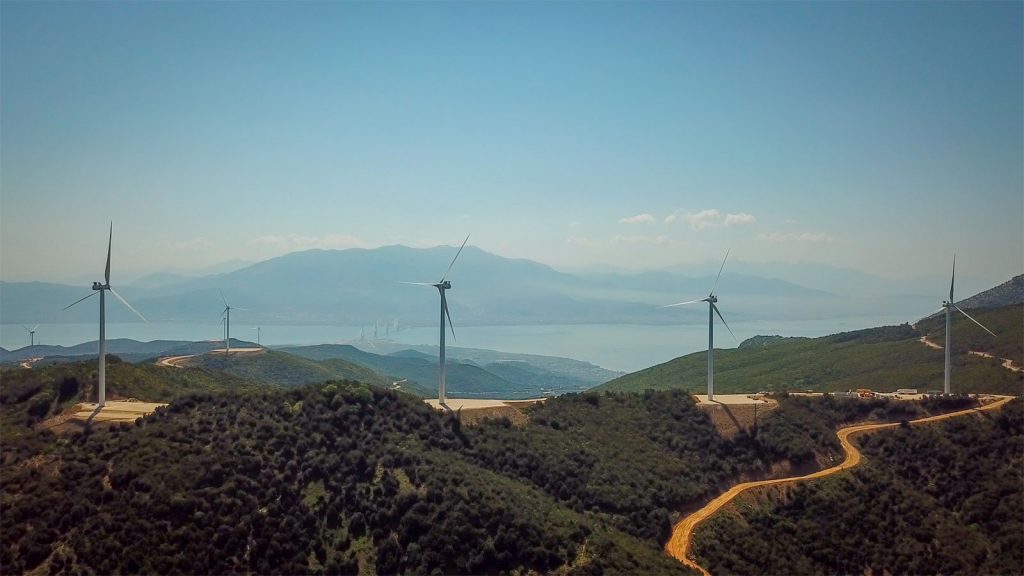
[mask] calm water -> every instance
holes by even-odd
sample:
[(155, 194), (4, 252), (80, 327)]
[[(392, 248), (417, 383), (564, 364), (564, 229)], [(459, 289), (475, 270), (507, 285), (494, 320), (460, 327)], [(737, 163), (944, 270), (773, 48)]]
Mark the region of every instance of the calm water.
[[(457, 340), (453, 342), (449, 334), (447, 345), (576, 358), (613, 370), (634, 371), (707, 348), (707, 325), (664, 326), (612, 325), (491, 326), (457, 328)], [(914, 321), (904, 316), (872, 316), (841, 319), (802, 321), (737, 321), (729, 324), (739, 341), (757, 335), (807, 336), (812, 337), (865, 328)], [(366, 329), (366, 342), (360, 342), (361, 327), (343, 326), (272, 326), (261, 327), (261, 342), (265, 345), (348, 343), (372, 350), (373, 327)], [(128, 338), (142, 341), (161, 340), (208, 340), (222, 338), (222, 329), (219, 324), (135, 323), (107, 325), (107, 339)], [(35, 343), (67, 346), (98, 339), (97, 324), (51, 324), (38, 326)], [(390, 340), (402, 344), (437, 344), (438, 328), (406, 328), (389, 336)], [(0, 346), (9, 350), (29, 345), (29, 335), (21, 325), (2, 324), (0, 328)], [(732, 348), (738, 344), (719, 323), (715, 325), (716, 348)], [(255, 342), (257, 332), (252, 325), (232, 325), (232, 337)]]

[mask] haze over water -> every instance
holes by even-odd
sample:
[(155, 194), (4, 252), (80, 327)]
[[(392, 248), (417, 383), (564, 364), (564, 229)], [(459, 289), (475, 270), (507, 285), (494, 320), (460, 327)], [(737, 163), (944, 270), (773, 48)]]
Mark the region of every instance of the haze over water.
[[(707, 326), (698, 324), (653, 326), (643, 325), (604, 324), (598, 325), (475, 326), (456, 328), (457, 341), (448, 340), (448, 348), (479, 348), (507, 352), (566, 357), (589, 362), (609, 369), (631, 372), (664, 362), (679, 356), (704, 350), (707, 346)], [(739, 341), (758, 335), (773, 335), (814, 337), (852, 330), (913, 321), (904, 316), (862, 316), (836, 319), (793, 321), (736, 321), (729, 324)], [(367, 339), (360, 341), (361, 326), (269, 325), (261, 328), (262, 344), (267, 346), (308, 345), (331, 343), (351, 344), (369, 351), (374, 351), (373, 327), (365, 328)], [(162, 340), (216, 340), (222, 332), (219, 324), (153, 323), (108, 323), (107, 339), (127, 338), (141, 341)], [(36, 335), (36, 344), (70, 346), (98, 339), (96, 324), (41, 324)], [(389, 334), (390, 341), (399, 344), (437, 346), (438, 331), (437, 327), (413, 327)], [(10, 350), (28, 346), (29, 336), (21, 325), (3, 324), (0, 328), (0, 347)], [(256, 342), (256, 331), (254, 325), (232, 325), (232, 339)], [(737, 344), (719, 322), (715, 334), (716, 348), (734, 348)]]

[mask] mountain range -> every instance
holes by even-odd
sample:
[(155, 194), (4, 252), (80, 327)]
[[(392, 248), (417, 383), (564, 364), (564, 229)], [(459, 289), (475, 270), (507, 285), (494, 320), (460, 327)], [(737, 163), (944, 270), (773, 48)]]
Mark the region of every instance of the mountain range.
[[(401, 246), (389, 246), (373, 249), (311, 250), (284, 255), (227, 272), (197, 277), (156, 273), (128, 285), (115, 285), (151, 322), (207, 322), (217, 318), (223, 309), (222, 292), (232, 306), (243, 308), (247, 324), (315, 324), (353, 326), (368, 325), (383, 319), (396, 319), (405, 325), (434, 325), (438, 314), (438, 301), (432, 290), (400, 283), (437, 281), (454, 255), (454, 247), (418, 249)], [(635, 273), (566, 273), (530, 260), (504, 258), (468, 245), (449, 276), (454, 286), (448, 302), (456, 325), (596, 324), (605, 323), (657, 324), (702, 322), (705, 314), (696, 307), (664, 311), (659, 306), (706, 296), (714, 283), (714, 266), (709, 265), (703, 274), (663, 271)], [(729, 319), (787, 318), (796, 320), (892, 314), (919, 314), (941, 299), (941, 285), (923, 285), (917, 293), (901, 292), (902, 286), (861, 272), (820, 265), (780, 266), (775, 275), (765, 266), (739, 262), (728, 264), (717, 288)], [(89, 287), (40, 282), (0, 282), (0, 316), (9, 324), (93, 322), (96, 306), (80, 305), (62, 312), (61, 308), (89, 293)], [(110, 322), (138, 322), (124, 306), (112, 303), (107, 312)], [(781, 279), (786, 273), (806, 284)]]

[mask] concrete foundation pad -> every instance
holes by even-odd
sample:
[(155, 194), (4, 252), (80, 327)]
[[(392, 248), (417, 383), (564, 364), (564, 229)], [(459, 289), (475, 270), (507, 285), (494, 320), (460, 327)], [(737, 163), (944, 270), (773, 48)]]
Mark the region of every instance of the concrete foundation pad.
[(168, 405), (164, 403), (136, 402), (116, 401), (109, 401), (100, 409), (96, 403), (81, 403), (76, 406), (72, 419), (76, 420), (98, 422), (108, 422), (115, 421), (134, 422), (137, 418), (146, 416), (153, 413), (157, 408)]
[(425, 400), (426, 403), (435, 409), (440, 410), (444, 410), (456, 412), (460, 410), (474, 410), (505, 407), (509, 406), (520, 408), (530, 404), (544, 401), (544, 398), (524, 400), (470, 399), (463, 399), (447, 398), (444, 405), (439, 404), (438, 399), (434, 398)]
[(699, 406), (729, 405), (764, 405), (772, 403), (768, 399), (752, 394), (715, 394), (714, 399), (709, 401), (707, 395), (693, 395)]

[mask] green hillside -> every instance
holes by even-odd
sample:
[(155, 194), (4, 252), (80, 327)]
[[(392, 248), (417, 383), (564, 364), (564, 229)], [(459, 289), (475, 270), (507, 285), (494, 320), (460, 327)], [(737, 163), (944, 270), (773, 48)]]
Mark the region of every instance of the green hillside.
[[(436, 392), (438, 377), (438, 363), (434, 360), (407, 354), (386, 356), (366, 352), (349, 345), (317, 345), (311, 346), (281, 348), (280, 351), (314, 360), (341, 359), (398, 379), (408, 379), (409, 385)], [(450, 397), (490, 398), (502, 398), (509, 399), (534, 397), (540, 395), (540, 387), (511, 382), (476, 365), (448, 361), (446, 368), (446, 386)]]
[(746, 495), (698, 528), (694, 538), (694, 554), (713, 574), (1020, 574), (1024, 566), (1024, 404), (1018, 398), (993, 416), (965, 417), (926, 426), (907, 427), (866, 436), (859, 440), (867, 462), (852, 472), (786, 488)]
[[(741, 345), (738, 349), (715, 350), (715, 391), (721, 393), (806, 390), (823, 391), (842, 391), (867, 387), (877, 391), (893, 391), (900, 388), (941, 389), (943, 378), (943, 351), (925, 347), (917, 340), (923, 335), (908, 325), (862, 330), (813, 339), (795, 338), (776, 339), (759, 337), (753, 341), (762, 345)], [(618, 378), (597, 388), (601, 390), (638, 391), (648, 389), (686, 389), (698, 394), (706, 391), (707, 353), (701, 351)], [(1002, 368), (999, 361), (957, 353), (952, 362), (953, 392), (980, 392), (1021, 394), (1022, 376)]]
[[(970, 309), (964, 310), (995, 333), (994, 337), (956, 311), (953, 312), (952, 323), (953, 352), (961, 355), (970, 350), (986, 352), (998, 357), (1012, 359), (1017, 366), (1024, 365), (1024, 305), (1012, 305), (998, 308)], [(945, 313), (922, 320), (915, 327), (938, 345), (945, 345)]]
[[(565, 395), (528, 410), (529, 422), (518, 428), (501, 418), (469, 428), (409, 396), (361, 384), (340, 381), (312, 386), (169, 394), (172, 404), (135, 424), (91, 429), (61, 440), (13, 415), (31, 409), (39, 392), (4, 395), (4, 429), (20, 429), (24, 440), (12, 451), (5, 433), (4, 466), (0, 467), (0, 562), (10, 573), (34, 572), (109, 573), (301, 573), (422, 574), (439, 573), (673, 574), (687, 571), (661, 552), (677, 510), (691, 508), (741, 477), (764, 477), (790, 467), (811, 467), (838, 454), (833, 426), (874, 417), (897, 419), (958, 406), (968, 399), (944, 398), (923, 403), (841, 402), (826, 398), (780, 398), (780, 407), (764, 416), (754, 432), (724, 439), (683, 391)], [(153, 374), (189, 379), (210, 372), (168, 368)], [(121, 366), (142, 372), (159, 369)]]
[[(3, 461), (6, 465), (9, 459), (24, 451), (39, 450), (53, 442), (48, 433), (35, 434), (33, 426), (50, 417), (60, 414), (80, 402), (96, 401), (97, 363), (93, 360), (31, 368), (0, 368), (0, 435), (3, 439)], [(115, 356), (108, 356), (106, 367), (106, 393), (109, 400), (132, 398), (152, 402), (170, 402), (191, 393), (224, 390), (255, 390), (264, 386), (239, 377), (203, 369), (161, 367), (150, 364), (133, 364), (122, 362)]]
[(203, 368), (221, 372), (254, 381), (286, 387), (290, 387), (339, 379), (347, 379), (360, 381), (377, 386), (390, 387), (392, 380), (366, 367), (343, 361), (333, 362), (330, 365), (280, 351), (267, 350), (259, 353), (211, 354), (196, 355), (183, 361), (186, 366)]

